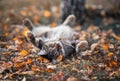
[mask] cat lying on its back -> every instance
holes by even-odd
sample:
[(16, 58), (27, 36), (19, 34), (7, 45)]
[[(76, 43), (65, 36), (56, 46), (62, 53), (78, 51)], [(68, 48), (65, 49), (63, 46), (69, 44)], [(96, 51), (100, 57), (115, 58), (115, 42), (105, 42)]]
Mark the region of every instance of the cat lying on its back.
[(38, 54), (46, 57), (52, 61), (54, 64), (55, 62), (55, 60), (61, 53), (64, 58), (65, 58), (65, 57), (70, 55), (76, 52), (79, 52), (80, 48), (81, 50), (80, 46), (83, 45), (84, 47), (82, 48), (86, 48), (87, 44), (88, 45), (87, 41), (80, 43), (82, 42), (78, 40), (80, 39), (75, 39), (78, 38), (79, 34), (74, 31), (73, 30), (70, 26), (71, 22), (75, 22), (75, 16), (73, 15), (69, 15), (71, 16), (68, 16), (64, 23), (54, 28), (47, 27), (41, 28), (43, 27), (39, 28), (35, 28), (30, 20), (26, 19), (25, 19), (24, 23), (31, 31), (32, 32), (27, 32), (26, 37), (28, 41), (36, 47), (40, 49), (40, 52)]

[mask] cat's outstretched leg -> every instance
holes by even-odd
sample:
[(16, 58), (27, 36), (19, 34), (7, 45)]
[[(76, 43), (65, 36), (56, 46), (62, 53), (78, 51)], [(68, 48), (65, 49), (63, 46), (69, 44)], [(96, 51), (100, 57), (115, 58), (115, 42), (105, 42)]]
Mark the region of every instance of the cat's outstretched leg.
[(23, 20), (23, 25), (27, 27), (29, 30), (33, 30), (34, 26), (30, 19), (26, 18)]

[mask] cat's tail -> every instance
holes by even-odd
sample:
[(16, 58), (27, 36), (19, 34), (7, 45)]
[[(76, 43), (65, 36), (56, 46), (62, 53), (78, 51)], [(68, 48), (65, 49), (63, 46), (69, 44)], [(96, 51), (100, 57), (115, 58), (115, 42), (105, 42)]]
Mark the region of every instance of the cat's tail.
[(26, 18), (23, 20), (23, 25), (27, 27), (29, 30), (33, 30), (34, 26), (30, 19)]
[(76, 17), (74, 17), (76, 16), (72, 14), (68, 16), (63, 23), (63, 25), (67, 25), (72, 26), (74, 24), (75, 24)]

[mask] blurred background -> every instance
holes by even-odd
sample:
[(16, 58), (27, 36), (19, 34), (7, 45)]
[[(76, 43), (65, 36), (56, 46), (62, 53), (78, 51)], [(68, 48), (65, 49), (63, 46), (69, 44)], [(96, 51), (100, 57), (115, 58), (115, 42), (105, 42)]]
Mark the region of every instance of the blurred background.
[(110, 25), (109, 27), (110, 29), (110, 26), (116, 26), (116, 23), (119, 28), (118, 23), (120, 23), (120, 1), (118, 0), (81, 0), (44, 0), (11, 0), (0, 0), (0, 31), (2, 32), (3, 29), (7, 29), (11, 26), (9, 25), (14, 25), (18, 24), (21, 25), (22, 23), (22, 21), (25, 17), (30, 18), (35, 25), (49, 25), (52, 27), (54, 27), (59, 24), (62, 23), (69, 14), (73, 14), (76, 15), (77, 18), (75, 26), (76, 25), (82, 25), (83, 28), (87, 27), (92, 24), (92, 25), (96, 25), (101, 27), (105, 26)]

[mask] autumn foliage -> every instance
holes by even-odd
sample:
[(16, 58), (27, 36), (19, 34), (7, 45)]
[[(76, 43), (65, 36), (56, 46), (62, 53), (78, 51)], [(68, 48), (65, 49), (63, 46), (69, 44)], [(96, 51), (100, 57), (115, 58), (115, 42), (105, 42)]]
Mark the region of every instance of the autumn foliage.
[[(56, 6), (51, 7), (54, 9), (53, 12), (49, 9), (38, 10), (35, 6), (30, 6), (26, 8), (18, 11), (17, 12), (17, 13), (10, 11), (4, 23), (0, 23), (0, 26), (2, 26), (2, 30), (0, 27), (0, 80), (3, 81), (53, 81), (95, 81), (102, 80), (100, 81), (111, 80), (116, 79), (116, 81), (120, 81), (120, 36), (115, 34), (113, 31), (107, 30), (102, 30), (98, 27), (91, 25), (87, 28), (84, 30), (80, 30), (79, 32), (80, 38), (79, 36), (79, 41), (86, 40), (89, 44), (86, 50), (68, 57), (68, 58), (63, 59), (62, 54), (59, 55), (57, 59), (57, 64), (53, 65), (49, 60), (38, 55), (38, 50), (37, 50), (29, 43), (28, 42), (25, 37), (27, 31), (29, 31), (26, 27), (22, 27), (22, 22), (24, 18), (24, 17), (28, 17), (33, 21), (35, 25), (38, 25), (42, 23), (46, 24), (52, 27), (53, 27), (57, 26), (60, 19), (58, 19), (60, 16), (60, 8)], [(52, 22), (47, 22), (50, 18)], [(18, 23), (18, 25), (15, 25), (14, 22)], [(51, 18), (55, 17), (52, 20)]]

